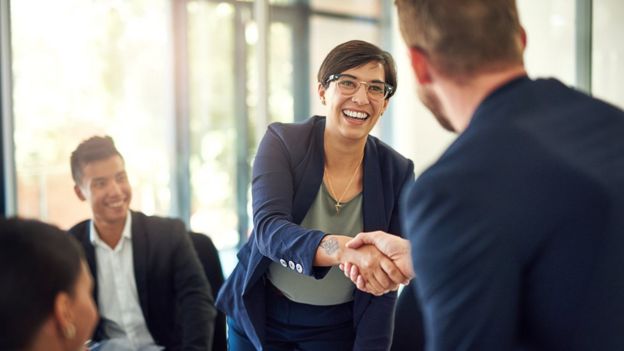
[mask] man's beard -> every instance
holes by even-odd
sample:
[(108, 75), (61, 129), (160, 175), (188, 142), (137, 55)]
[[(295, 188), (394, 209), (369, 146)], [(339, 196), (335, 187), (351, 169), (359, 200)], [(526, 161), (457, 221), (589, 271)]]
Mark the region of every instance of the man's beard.
[(418, 86), (417, 90), (419, 98), (422, 102), (432, 113), (440, 125), (446, 130), (452, 132), (456, 132), (456, 130), (451, 123), (450, 120), (444, 112), (440, 101), (437, 95), (429, 88), (422, 86)]

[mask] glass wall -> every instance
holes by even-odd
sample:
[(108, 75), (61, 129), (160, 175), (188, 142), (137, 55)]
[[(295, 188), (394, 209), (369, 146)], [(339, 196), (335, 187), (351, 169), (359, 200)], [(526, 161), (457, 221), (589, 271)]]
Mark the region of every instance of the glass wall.
[[(253, 17), (254, 3), (249, 1), (181, 0), (142, 0), (120, 1), (98, 0), (15, 0), (10, 3), (11, 24), (15, 159), (17, 186), (17, 215), (43, 219), (67, 228), (90, 215), (89, 205), (80, 203), (74, 194), (69, 165), (70, 154), (81, 141), (93, 135), (111, 135), (124, 156), (134, 192), (132, 208), (149, 214), (168, 215), (188, 214), (187, 222), (192, 230), (210, 235), (219, 249), (234, 249), (243, 242), (251, 229), (249, 199), (250, 171), (258, 140), (266, 127), (257, 123), (259, 61), (255, 58), (259, 32)], [(351, 39), (363, 39), (380, 44), (380, 0), (351, 2), (274, 0), (269, 2), (267, 89), (268, 121), (292, 122), (320, 112), (310, 107), (310, 100), (317, 104), (316, 71), (326, 53), (338, 43)]]
[(232, 4), (201, 1), (193, 1), (188, 4), (189, 80), (190, 156), (191, 213), (190, 226), (195, 231), (211, 235), (217, 248), (234, 247), (238, 243), (236, 201), (236, 178), (231, 175), (236, 174), (236, 134), (235, 104), (246, 103), (235, 98), (235, 70), (232, 64), (235, 60), (235, 40), (236, 9)]
[(592, 91), (594, 95), (620, 107), (624, 109), (624, 89), (622, 89), (622, 82), (624, 79), (624, 42), (621, 36), (624, 31), (624, 22), (621, 21), (621, 15), (624, 14), (624, 2), (617, 0), (593, 0), (593, 32), (592, 65)]
[(527, 45), (525, 53), (525, 64), (530, 77), (554, 77), (569, 85), (576, 85), (575, 36), (576, 22), (575, 9), (575, 2), (566, 0), (545, 0), (543, 1), (517, 1), (521, 21), (527, 33)]
[[(252, 15), (253, 9), (247, 2), (190, 1), (187, 6), (188, 59), (190, 142), (190, 167), (191, 209), (190, 226), (192, 230), (210, 235), (219, 250), (232, 249), (245, 240), (250, 230), (250, 210), (248, 205), (251, 165), (257, 142), (255, 130), (266, 127), (258, 125), (256, 115), (258, 99), (258, 70), (255, 50), (258, 40), (258, 29)], [(284, 21), (274, 17), (269, 24), (268, 83), (269, 121), (293, 122), (295, 108), (293, 67), (294, 63), (294, 20), (287, 16)], [(280, 5), (289, 5), (281, 1)]]
[(295, 86), (293, 80), (294, 67), (293, 62), (294, 58), (293, 51), (297, 49), (294, 45), (293, 28), (289, 23), (283, 22), (275, 22), (270, 24), (269, 35), (269, 118), (270, 122), (291, 122), (295, 120), (294, 111), (294, 99), (293, 92)]
[(310, 0), (311, 8), (316, 11), (325, 12), (350, 16), (369, 17), (375, 18), (379, 16), (381, 10), (382, 2), (377, 0), (343, 0), (339, 1), (331, 0)]
[(51, 1), (21, 0), (11, 2), (11, 22), (15, 157), (17, 180), (18, 215), (41, 218), (66, 228), (89, 216), (88, 206), (80, 203), (74, 194), (69, 165), (70, 154), (80, 141), (94, 135), (112, 135), (126, 160), (127, 167), (134, 189), (133, 206), (149, 213), (168, 213), (170, 209), (170, 139), (167, 131), (171, 129), (171, 59), (168, 3), (164, 0), (148, 0), (128, 2), (101, 0), (86, 1), (78, 0)]

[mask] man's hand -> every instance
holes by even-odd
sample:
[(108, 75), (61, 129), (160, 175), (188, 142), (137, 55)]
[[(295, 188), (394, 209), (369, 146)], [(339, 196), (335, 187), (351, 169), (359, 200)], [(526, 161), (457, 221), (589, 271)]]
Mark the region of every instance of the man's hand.
[[(359, 289), (378, 296), (398, 289), (400, 282), (409, 281), (410, 277), (403, 274), (400, 268), (386, 255), (373, 245), (365, 244), (361, 244), (355, 248), (347, 247), (347, 243), (354, 239), (347, 236), (336, 234), (329, 234), (324, 236), (317, 249), (314, 262), (314, 266), (327, 266), (340, 265), (342, 270), (344, 265), (357, 267), (353, 274), (356, 277), (351, 279)], [(350, 274), (346, 274), (348, 278)]]
[(390, 259), (376, 248), (374, 245), (363, 245), (356, 249), (346, 249), (342, 258), (344, 262), (341, 267), (346, 263), (359, 268), (358, 273), (361, 282), (353, 281), (359, 289), (378, 296), (398, 289), (399, 283), (407, 279)]
[[(397, 274), (389, 275), (395, 284), (407, 284), (415, 275), (412, 264), (411, 253), (411, 248), (408, 240), (403, 239), (397, 236), (386, 233), (382, 231), (376, 231), (374, 232), (364, 232), (359, 234), (346, 244), (346, 248), (357, 249), (364, 246), (373, 245), (393, 262), (395, 267), (400, 271), (402, 279)], [(343, 271), (356, 285), (361, 290), (370, 292), (370, 284), (366, 278), (361, 272), (362, 268), (354, 262), (345, 261), (340, 267)]]

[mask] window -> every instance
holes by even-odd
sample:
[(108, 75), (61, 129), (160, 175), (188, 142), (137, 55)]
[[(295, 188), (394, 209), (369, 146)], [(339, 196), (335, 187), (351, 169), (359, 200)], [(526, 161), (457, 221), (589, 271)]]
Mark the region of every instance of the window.
[[(70, 154), (81, 141), (93, 135), (111, 135), (124, 156), (133, 191), (132, 208), (151, 214), (181, 217), (192, 230), (210, 235), (222, 254), (226, 275), (237, 261), (233, 254), (246, 239), (251, 229), (250, 188), (251, 167), (259, 139), (267, 127), (256, 116), (259, 98), (258, 79), (260, 68), (256, 56), (258, 31), (253, 20), (253, 1), (182, 0), (135, 0), (121, 1), (99, 0), (13, 0), (10, 4), (12, 54), (11, 63), (14, 125), (6, 127), (14, 140), (18, 207), (7, 212), (49, 221), (65, 229), (90, 216), (89, 206), (80, 202), (74, 194), (69, 163)], [(270, 0), (269, 5), (268, 32), (267, 97), (269, 122), (288, 122), (304, 120), (318, 111), (311, 103), (317, 104), (316, 72), (324, 56), (338, 43), (351, 39), (363, 39), (381, 45), (381, 0), (339, 2), (319, 1)]]
[(539, 2), (523, 1), (517, 2), (521, 22), (527, 33), (527, 47), (525, 53), (525, 64), (530, 77), (554, 77), (569, 85), (576, 84), (575, 67), (575, 6), (574, 2), (562, 0), (548, 0)]
[(112, 136), (124, 156), (133, 187), (133, 207), (151, 213), (167, 214), (170, 209), (170, 169), (171, 165), (169, 135), (171, 116), (171, 59), (168, 23), (168, 3), (164, 0), (157, 0), (125, 2), (68, 0), (61, 1), (22, 0), (11, 2), (13, 70), (13, 89), (15, 157), (17, 180), (18, 213), (23, 216), (40, 218), (66, 228), (89, 216), (88, 206), (81, 204), (74, 194), (69, 165), (70, 152), (83, 140), (94, 134)]
[(624, 109), (624, 92), (621, 88), (621, 84), (624, 77), (624, 43), (621, 39), (620, 35), (624, 30), (624, 25), (618, 16), (624, 12), (624, 3), (616, 0), (595, 0), (593, 3), (593, 39), (592, 62), (592, 91), (594, 95), (620, 107)]
[(194, 231), (209, 234), (218, 249), (235, 247), (239, 243), (236, 195), (236, 161), (236, 138), (245, 136), (238, 135), (236, 128), (236, 104), (245, 104), (244, 97), (236, 97), (235, 88), (237, 80), (235, 66), (235, 7), (227, 3), (217, 3), (202, 1), (195, 1), (188, 4), (189, 65), (190, 136), (191, 212), (190, 225)]

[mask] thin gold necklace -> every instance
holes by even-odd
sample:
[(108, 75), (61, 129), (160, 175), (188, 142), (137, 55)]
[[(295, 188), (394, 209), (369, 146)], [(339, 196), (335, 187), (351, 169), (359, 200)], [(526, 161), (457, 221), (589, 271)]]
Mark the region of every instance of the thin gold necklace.
[(356, 174), (362, 163), (363, 159), (362, 158), (355, 169), (354, 172), (349, 181), (341, 196), (337, 198), (331, 181), (331, 177), (328, 171), (327, 166), (323, 167), (327, 176), (327, 182), (329, 186), (329, 189), (333, 198), (336, 202), (334, 205), (336, 209), (336, 214), (339, 214), (340, 210), (343, 206), (342, 202), (341, 204), (342, 199), (349, 189), (354, 179)]

